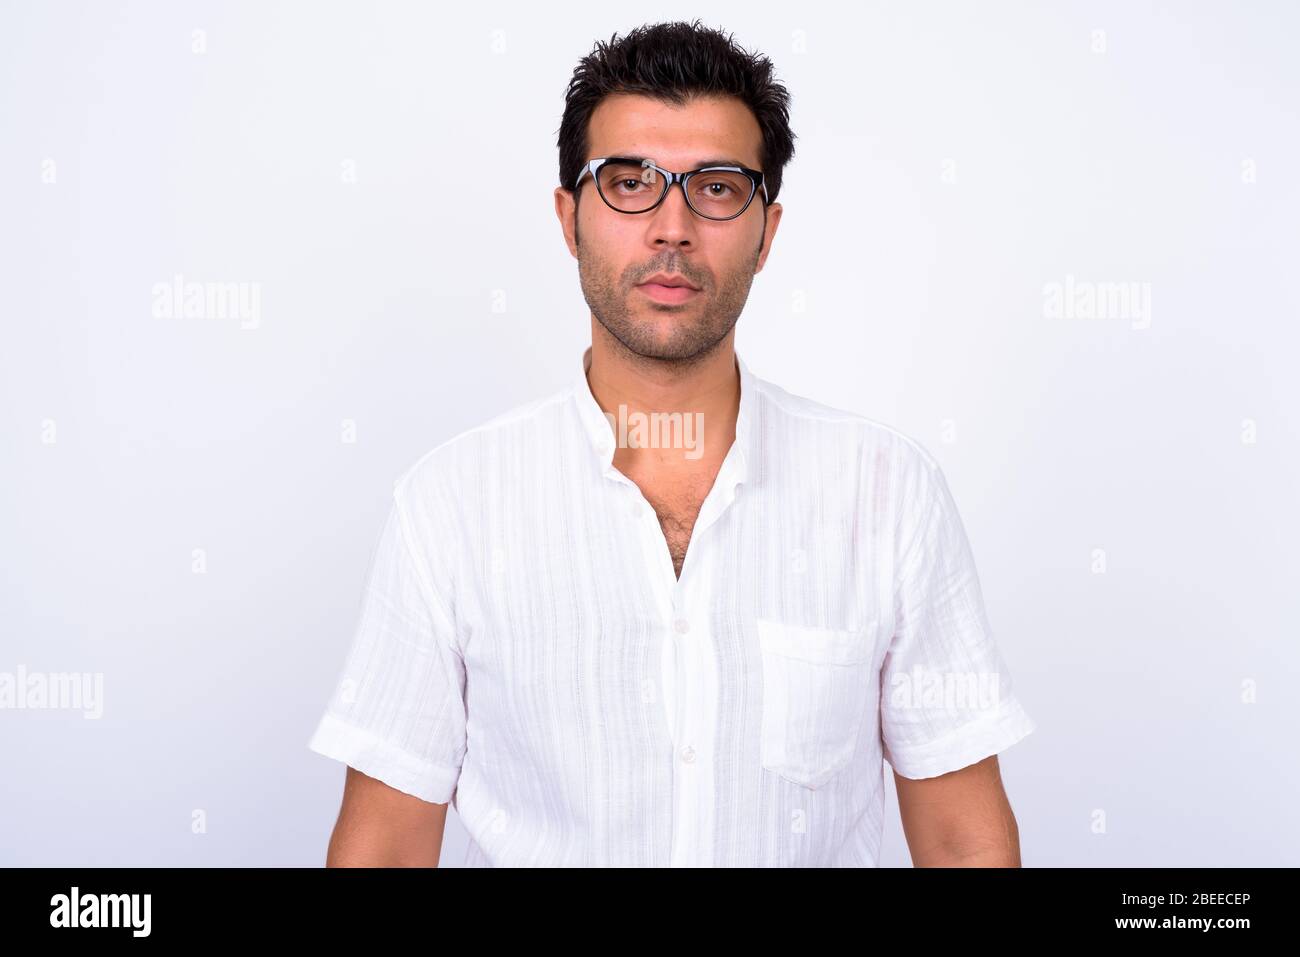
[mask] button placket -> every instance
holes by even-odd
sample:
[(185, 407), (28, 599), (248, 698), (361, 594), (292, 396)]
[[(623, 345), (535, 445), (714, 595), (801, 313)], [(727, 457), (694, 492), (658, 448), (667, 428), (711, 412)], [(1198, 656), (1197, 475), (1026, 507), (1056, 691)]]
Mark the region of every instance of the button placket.
[[(658, 519), (636, 484), (626, 480), (640, 518), (636, 525), (651, 583), (659, 599), (665, 636), (661, 656), (662, 704), (673, 747), (673, 819), (670, 856), (671, 866), (707, 866), (712, 863), (713, 793), (712, 744), (716, 726), (716, 664), (706, 622), (692, 613), (695, 580), (710, 581), (708, 541), (700, 537), (703, 527), (693, 533), (680, 578), (675, 572)], [(710, 511), (714, 518), (730, 504), (732, 489), (724, 485), (712, 490)]]
[(707, 567), (698, 563), (706, 556), (697, 556), (697, 575), (689, 579), (685, 576), (674, 584), (665, 624), (673, 649), (675, 665), (673, 670), (677, 693), (675, 734), (674, 819), (671, 858), (673, 866), (710, 866), (713, 861), (714, 774), (711, 751), (716, 730), (717, 678), (711, 637), (704, 608), (699, 602), (707, 602), (707, 593), (700, 594), (699, 582), (708, 580)]
[(695, 720), (697, 689), (692, 681), (687, 655), (692, 655), (693, 648), (677, 641), (673, 646), (674, 665), (673, 669), (677, 703), (675, 724), (677, 756), (674, 778), (674, 825), (671, 856), (673, 866), (691, 866), (698, 851), (700, 824), (698, 817), (699, 789), (699, 769), (695, 765), (699, 754), (689, 742), (698, 738), (698, 728)]

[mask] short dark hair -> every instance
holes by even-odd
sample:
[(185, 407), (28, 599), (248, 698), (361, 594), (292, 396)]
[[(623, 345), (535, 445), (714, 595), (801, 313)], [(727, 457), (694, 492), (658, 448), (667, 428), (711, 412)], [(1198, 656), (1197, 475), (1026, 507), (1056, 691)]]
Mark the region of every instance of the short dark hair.
[(755, 115), (762, 135), (760, 167), (764, 172), (769, 202), (775, 201), (780, 189), (783, 169), (793, 157), (795, 135), (789, 127), (789, 92), (775, 77), (773, 64), (768, 58), (747, 52), (719, 30), (703, 27), (696, 22), (668, 22), (637, 27), (621, 39), (614, 33), (608, 43), (599, 40), (577, 66), (567, 88), (566, 103), (558, 137), (560, 186), (571, 190), (587, 158), (589, 118), (606, 96), (622, 93), (646, 95), (679, 106), (696, 97), (738, 96)]

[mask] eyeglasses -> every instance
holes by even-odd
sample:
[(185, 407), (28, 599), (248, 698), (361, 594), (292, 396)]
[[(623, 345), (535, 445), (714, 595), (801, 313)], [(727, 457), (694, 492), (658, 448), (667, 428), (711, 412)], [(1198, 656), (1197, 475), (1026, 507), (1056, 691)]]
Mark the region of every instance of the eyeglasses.
[(723, 221), (734, 219), (744, 213), (761, 187), (765, 206), (769, 199), (764, 174), (760, 171), (737, 165), (710, 166), (686, 172), (672, 172), (656, 165), (653, 160), (625, 157), (593, 158), (584, 167), (575, 181), (573, 189), (576, 193), (586, 175), (590, 173), (604, 202), (618, 212), (633, 214), (649, 212), (661, 203), (674, 183), (680, 182), (688, 207), (697, 214), (710, 220)]

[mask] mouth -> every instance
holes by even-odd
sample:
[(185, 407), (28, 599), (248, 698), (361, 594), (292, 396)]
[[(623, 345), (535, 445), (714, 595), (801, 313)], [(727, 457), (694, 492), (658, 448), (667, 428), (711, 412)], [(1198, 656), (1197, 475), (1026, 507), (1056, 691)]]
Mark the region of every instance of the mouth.
[(651, 299), (658, 302), (674, 304), (686, 302), (698, 294), (699, 290), (685, 284), (683, 280), (673, 280), (672, 284), (653, 281), (639, 284), (636, 288)]

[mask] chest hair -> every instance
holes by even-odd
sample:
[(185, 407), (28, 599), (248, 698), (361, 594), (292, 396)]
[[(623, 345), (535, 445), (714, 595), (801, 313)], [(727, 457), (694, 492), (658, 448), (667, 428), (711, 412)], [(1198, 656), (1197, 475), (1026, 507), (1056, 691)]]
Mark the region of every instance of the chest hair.
[(693, 529), (703, 502), (707, 496), (713, 476), (689, 475), (666, 480), (660, 479), (650, 491), (643, 488), (643, 494), (655, 510), (676, 575), (680, 576)]

